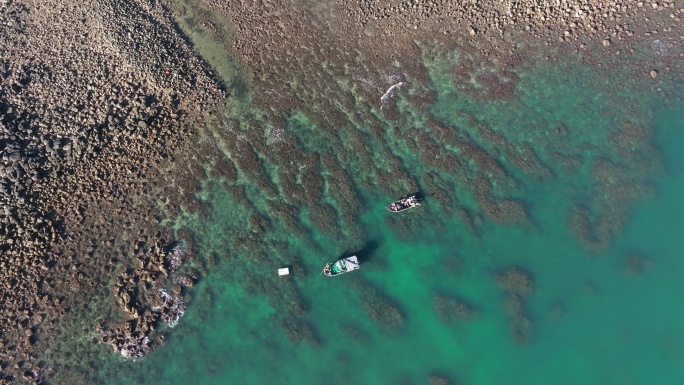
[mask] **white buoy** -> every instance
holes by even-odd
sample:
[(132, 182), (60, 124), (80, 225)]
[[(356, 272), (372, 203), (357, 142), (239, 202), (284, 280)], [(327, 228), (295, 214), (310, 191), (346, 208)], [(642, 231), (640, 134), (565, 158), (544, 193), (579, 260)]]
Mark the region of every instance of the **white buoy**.
[(277, 270), (279, 271), (278, 272), (279, 276), (289, 275), (289, 268), (281, 268)]

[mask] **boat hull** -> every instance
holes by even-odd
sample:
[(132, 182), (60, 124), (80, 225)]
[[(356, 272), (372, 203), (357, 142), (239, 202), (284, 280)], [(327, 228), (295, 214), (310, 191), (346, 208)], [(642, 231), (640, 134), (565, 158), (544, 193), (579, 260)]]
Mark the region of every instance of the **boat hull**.
[(401, 212), (420, 206), (421, 199), (415, 194), (409, 196), (405, 196), (386, 207), (388, 211), (396, 213)]
[(352, 256), (347, 258), (341, 259), (335, 262), (326, 264), (325, 268), (323, 270), (323, 274), (331, 277), (340, 275), (359, 269), (360, 265), (356, 256)]

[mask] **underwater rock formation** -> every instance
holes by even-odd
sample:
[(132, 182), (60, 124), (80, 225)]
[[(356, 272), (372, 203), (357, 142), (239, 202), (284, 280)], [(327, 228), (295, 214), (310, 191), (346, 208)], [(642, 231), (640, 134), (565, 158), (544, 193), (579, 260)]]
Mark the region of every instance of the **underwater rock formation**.
[(519, 266), (511, 266), (493, 275), (493, 277), (497, 284), (504, 292), (502, 303), (504, 310), (509, 315), (509, 326), (515, 341), (521, 345), (527, 343), (531, 337), (533, 330), (533, 323), (530, 316), (525, 307), (524, 298), (528, 297), (534, 290), (534, 282), (531, 274)]
[(387, 330), (396, 330), (403, 326), (405, 321), (405, 316), (403, 312), (395, 301), (388, 297), (370, 284), (356, 278), (349, 281), (353, 289), (357, 292), (363, 308), (371, 320)]
[(434, 299), (433, 303), (434, 309), (439, 319), (446, 324), (450, 324), (457, 321), (471, 321), (476, 319), (479, 315), (479, 311), (468, 302), (460, 298), (444, 294), (437, 294)]
[(518, 266), (511, 266), (495, 274), (494, 278), (500, 287), (505, 290), (519, 295), (525, 297), (531, 294), (534, 290), (534, 282), (530, 273), (524, 269)]
[(650, 268), (652, 264), (652, 260), (645, 256), (641, 254), (637, 253), (630, 253), (622, 259), (621, 269), (622, 273), (632, 276), (640, 275), (646, 272)]
[(515, 340), (518, 344), (523, 345), (527, 343), (532, 336), (533, 328), (533, 323), (525, 308), (523, 299), (520, 295), (513, 293), (506, 293), (503, 299), (503, 306), (510, 318), (510, 329)]

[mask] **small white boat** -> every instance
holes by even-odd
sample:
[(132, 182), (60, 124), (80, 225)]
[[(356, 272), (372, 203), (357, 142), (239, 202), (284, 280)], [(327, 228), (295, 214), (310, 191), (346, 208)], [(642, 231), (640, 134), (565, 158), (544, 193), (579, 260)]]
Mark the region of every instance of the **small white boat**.
[(335, 276), (343, 274), (360, 268), (360, 264), (356, 256), (352, 256), (347, 258), (341, 259), (333, 263), (328, 263), (323, 270), (323, 274), (327, 276)]
[(394, 202), (387, 207), (387, 210), (391, 212), (400, 212), (419, 206), (421, 199), (416, 195), (418, 194), (414, 194), (409, 196), (405, 196)]

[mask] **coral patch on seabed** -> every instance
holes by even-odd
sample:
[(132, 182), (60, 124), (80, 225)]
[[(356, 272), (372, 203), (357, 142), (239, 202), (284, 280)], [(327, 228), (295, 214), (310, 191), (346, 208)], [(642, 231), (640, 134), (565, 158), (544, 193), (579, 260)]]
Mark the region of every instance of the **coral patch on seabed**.
[(653, 261), (649, 258), (641, 254), (637, 253), (631, 253), (622, 258), (621, 265), (621, 269), (620, 269), (622, 273), (631, 276), (635, 276), (640, 275), (645, 273), (652, 267)]
[(515, 341), (521, 345), (528, 343), (531, 337), (533, 330), (533, 323), (525, 308), (525, 305), (522, 297), (517, 294), (508, 292), (504, 295), (503, 302), (503, 306), (510, 319), (510, 329)]
[(450, 324), (456, 321), (474, 321), (479, 315), (479, 311), (466, 301), (462, 299), (444, 294), (439, 294), (435, 296), (434, 303), (434, 309), (439, 319), (446, 324)]
[(500, 271), (493, 276), (497, 283), (503, 290), (517, 294), (524, 297), (530, 295), (534, 290), (534, 282), (530, 273), (518, 266), (513, 266)]
[(534, 290), (534, 282), (530, 273), (518, 266), (512, 266), (494, 274), (494, 279), (501, 289), (505, 291), (502, 301), (503, 308), (508, 315), (510, 322), (510, 329), (515, 341), (522, 345), (528, 343), (533, 333), (533, 323), (525, 305), (524, 299), (532, 294)]
[(405, 321), (405, 316), (403, 311), (399, 308), (397, 303), (391, 298), (384, 294), (371, 284), (360, 279), (349, 280), (349, 285), (358, 295), (364, 311), (371, 320), (387, 331), (396, 331), (404, 325)]

